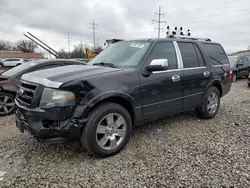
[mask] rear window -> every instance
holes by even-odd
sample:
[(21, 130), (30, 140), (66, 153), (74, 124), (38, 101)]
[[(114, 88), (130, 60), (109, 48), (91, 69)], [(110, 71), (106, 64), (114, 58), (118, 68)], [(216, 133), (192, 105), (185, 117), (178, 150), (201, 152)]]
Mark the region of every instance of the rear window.
[(211, 64), (212, 65), (216, 66), (217, 65), (224, 65), (229, 64), (227, 56), (224, 51), (222, 47), (220, 46), (222, 45), (216, 44), (212, 44), (204, 43), (202, 44), (201, 45), (203, 50), (208, 59)]

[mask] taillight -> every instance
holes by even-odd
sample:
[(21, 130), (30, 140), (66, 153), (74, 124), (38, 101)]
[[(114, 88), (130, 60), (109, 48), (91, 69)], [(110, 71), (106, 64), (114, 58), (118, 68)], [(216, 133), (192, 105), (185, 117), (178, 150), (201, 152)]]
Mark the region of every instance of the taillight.
[(231, 80), (232, 78), (233, 72), (232, 68), (230, 68), (228, 74), (228, 79)]

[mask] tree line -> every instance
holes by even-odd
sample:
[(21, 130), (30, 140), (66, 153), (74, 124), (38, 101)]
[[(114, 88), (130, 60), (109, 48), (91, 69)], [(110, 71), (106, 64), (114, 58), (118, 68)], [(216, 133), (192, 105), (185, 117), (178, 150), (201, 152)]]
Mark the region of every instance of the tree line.
[(8, 41), (4, 40), (0, 40), (0, 50), (9, 51), (14, 51), (31, 52), (35, 52), (35, 48), (36, 49), (38, 48), (37, 44), (36, 44), (33, 42), (29, 40), (20, 40), (16, 42), (13, 43), (13, 42)]
[[(34, 53), (37, 48), (38, 50), (38, 45), (33, 42), (34, 41), (28, 40), (20, 40), (14, 43), (9, 41), (4, 40), (0, 40), (0, 50), (7, 51), (19, 51), (23, 52)], [(85, 49), (89, 46), (83, 46), (83, 44), (81, 42), (80, 44), (74, 45), (74, 47), (72, 51), (70, 53), (65, 51), (64, 49), (60, 49), (58, 52), (60, 56), (64, 57), (73, 58), (86, 58)], [(92, 51), (100, 52), (103, 50), (102, 47), (99, 46), (91, 50), (94, 50)]]

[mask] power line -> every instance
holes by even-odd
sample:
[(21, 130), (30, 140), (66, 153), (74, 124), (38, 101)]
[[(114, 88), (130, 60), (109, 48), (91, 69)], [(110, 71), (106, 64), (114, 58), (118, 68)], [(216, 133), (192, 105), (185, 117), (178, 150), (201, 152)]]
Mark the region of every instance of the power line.
[(157, 13), (155, 13), (155, 17), (157, 15), (158, 16), (158, 20), (152, 20), (153, 24), (154, 22), (158, 23), (158, 27), (156, 27), (154, 28), (158, 30), (158, 38), (160, 38), (160, 31), (164, 29), (162, 28), (161, 27), (161, 23), (165, 23), (166, 26), (166, 21), (161, 21), (161, 16), (165, 16), (163, 15), (165, 14), (161, 13), (161, 6), (159, 6), (159, 12)]
[(89, 24), (91, 25), (90, 29), (92, 29), (93, 39), (93, 43), (95, 49), (96, 46), (96, 30), (98, 29), (97, 26), (97, 25), (93, 19), (93, 22)]

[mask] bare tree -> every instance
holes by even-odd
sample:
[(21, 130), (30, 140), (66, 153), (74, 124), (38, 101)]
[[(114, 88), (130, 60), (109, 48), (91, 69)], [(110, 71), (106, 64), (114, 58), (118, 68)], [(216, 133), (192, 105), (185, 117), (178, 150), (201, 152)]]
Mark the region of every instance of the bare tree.
[(64, 50), (65, 49), (60, 49), (58, 52), (58, 53), (60, 56), (61, 57), (69, 57), (69, 53)]
[(86, 58), (85, 49), (84, 51), (84, 47), (81, 43), (79, 44), (74, 46), (74, 48), (71, 54), (71, 58)]
[(38, 48), (37, 44), (36, 44), (33, 42), (29, 40), (21, 40), (17, 42), (16, 47), (17, 49), (23, 52), (34, 52), (36, 48), (37, 49)]
[(12, 50), (12, 46), (11, 42), (2, 40), (0, 40), (0, 50)]

